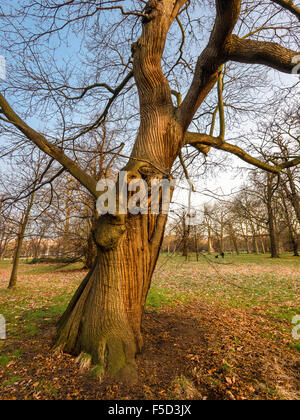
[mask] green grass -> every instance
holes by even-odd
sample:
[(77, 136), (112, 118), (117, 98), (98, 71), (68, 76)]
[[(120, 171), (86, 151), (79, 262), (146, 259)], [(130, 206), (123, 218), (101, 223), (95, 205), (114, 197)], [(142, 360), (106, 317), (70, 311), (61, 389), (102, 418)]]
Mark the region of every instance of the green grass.
[(34, 275), (45, 274), (55, 272), (62, 272), (80, 270), (84, 267), (82, 262), (75, 262), (77, 263), (67, 264), (49, 264), (43, 263), (41, 264), (27, 265), (26, 269), (22, 272), (25, 274), (30, 274)]
[(2, 387), (4, 388), (8, 386), (10, 386), (20, 381), (21, 378), (19, 376), (15, 375), (14, 376), (8, 379), (3, 381), (2, 383)]
[(12, 268), (12, 261), (10, 260), (1, 260), (0, 263), (0, 270), (5, 270), (10, 268), (11, 266)]
[(290, 321), (295, 314), (300, 313), (300, 308), (296, 298), (300, 296), (300, 279), (298, 267), (300, 268), (300, 259), (288, 255), (278, 259), (272, 259), (265, 255), (244, 255), (238, 256), (230, 256), (221, 261), (217, 260), (210, 256), (201, 257), (199, 262), (193, 261), (186, 262), (184, 258), (180, 256), (169, 258), (161, 254), (153, 283), (156, 287), (163, 288), (167, 287), (182, 293), (183, 292), (225, 305), (229, 307), (235, 307), (252, 308), (257, 306), (266, 307), (266, 311), (278, 318)]
[[(35, 275), (61, 271), (65, 271), (69, 272), (70, 271), (81, 270), (84, 266), (82, 262), (69, 263), (67, 260), (65, 261), (57, 259), (57, 261), (55, 260), (51, 263), (42, 263), (32, 264), (30, 260), (21, 259), (19, 271), (20, 274), (29, 274)], [(0, 274), (2, 270), (8, 270), (12, 268), (12, 260), (2, 260), (0, 263)]]
[(0, 355), (0, 366), (6, 366), (9, 362), (22, 356), (23, 352), (23, 350), (19, 349), (11, 351), (9, 354), (4, 354)]
[[(182, 305), (195, 297), (222, 307), (241, 308), (253, 312), (253, 316), (258, 313), (267, 318), (262, 322), (274, 323), (276, 330), (283, 332), (292, 341), (291, 334), (292, 326), (291, 321), (294, 315), (300, 314), (299, 298), (300, 294), (300, 259), (287, 254), (278, 259), (272, 259), (267, 255), (226, 255), (225, 259), (216, 259), (212, 256), (200, 256), (198, 263), (193, 254), (190, 261), (185, 261), (184, 257), (177, 255), (170, 258), (165, 254), (161, 254), (146, 304), (146, 310), (152, 310), (159, 311), (168, 306)], [(22, 261), (20, 268), (20, 281), (16, 290), (8, 291), (6, 282), (0, 278), (0, 313), (4, 315), (7, 322), (8, 340), (25, 337), (33, 337), (39, 334), (42, 325), (53, 321), (63, 313), (68, 303), (85, 274), (81, 263), (69, 264), (41, 264), (29, 265)], [(9, 261), (0, 261), (0, 272), (8, 275), (11, 266)], [(11, 353), (4, 352), (0, 359), (0, 364), (5, 365), (15, 356)], [(299, 351), (299, 343), (291, 343), (292, 348)], [(0, 342), (0, 353), (5, 343)], [(277, 340), (276, 335), (268, 339)]]
[(165, 288), (159, 288), (155, 286), (152, 286), (147, 297), (146, 305), (146, 309), (153, 309), (158, 310), (165, 306), (174, 306), (178, 304), (187, 302), (191, 298), (184, 293), (176, 292), (172, 290)]
[[(63, 313), (74, 292), (80, 283), (85, 273), (80, 271), (82, 268), (82, 263), (66, 264), (45, 264), (29, 265), (22, 259), (19, 272), (19, 279), (16, 289), (11, 291), (7, 289), (7, 283), (9, 276), (11, 265), (9, 261), (0, 261), (0, 313), (6, 318), (8, 341), (18, 338), (27, 337), (33, 337), (38, 335), (42, 324), (52, 321)], [(2, 349), (5, 345), (6, 341), (0, 341), (0, 355)], [(1, 273), (6, 273), (6, 278), (2, 281)]]
[(0, 366), (5, 366), (11, 361), (11, 357), (8, 355), (1, 355), (0, 358)]
[(172, 290), (174, 294), (186, 294), (190, 299), (194, 297), (218, 306), (234, 309), (242, 309), (248, 311), (254, 317), (262, 317), (260, 322), (270, 325), (275, 334), (264, 337), (272, 341), (278, 341), (285, 337), (295, 351), (299, 350), (299, 344), (294, 342), (291, 335), (293, 326), (291, 322), (294, 316), (300, 313), (300, 259), (291, 255), (284, 255), (279, 259), (272, 259), (267, 255), (226, 255), (225, 259), (216, 259), (212, 256), (202, 256), (197, 263), (194, 254), (188, 262), (180, 254), (170, 258), (165, 254), (161, 254), (159, 260), (152, 285), (153, 290)]
[(300, 257), (295, 257), (291, 254), (282, 254), (279, 259), (270, 257), (272, 256), (268, 253), (264, 254), (248, 254), (244, 253), (239, 255), (233, 253), (229, 253), (225, 254), (225, 258), (223, 259), (219, 256), (218, 260), (214, 257), (217, 253), (210, 254), (204, 253), (199, 254), (199, 258), (198, 263), (196, 260), (196, 254), (192, 253), (190, 254), (187, 262), (185, 257), (178, 253), (169, 255), (166, 253), (160, 253), (160, 262), (169, 257), (174, 262), (185, 263), (191, 263), (195, 262), (200, 265), (206, 265), (208, 260), (219, 265), (236, 264), (249, 264), (269, 266), (292, 266), (295, 268), (300, 268)]
[(290, 346), (291, 348), (296, 350), (300, 352), (300, 342), (293, 342), (295, 343), (291, 343)]

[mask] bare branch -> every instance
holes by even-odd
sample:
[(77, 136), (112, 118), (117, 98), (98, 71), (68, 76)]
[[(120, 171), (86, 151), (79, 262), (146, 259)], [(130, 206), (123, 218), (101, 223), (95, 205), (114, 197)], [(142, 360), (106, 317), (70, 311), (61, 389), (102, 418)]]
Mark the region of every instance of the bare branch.
[(300, 8), (295, 5), (294, 4), (293, 0), (270, 0), (274, 3), (275, 3), (288, 10), (293, 14), (300, 20)]
[(223, 48), (231, 36), (232, 32), (239, 17), (241, 5), (241, 0), (216, 0), (216, 17), (213, 30), (207, 46), (201, 54), (198, 59), (193, 80), (189, 90), (178, 111), (178, 115), (184, 127), (187, 128), (191, 121), (196, 111), (205, 98), (217, 81), (219, 74), (218, 69), (226, 60), (223, 54)]
[(262, 64), (285, 73), (291, 73), (296, 64), (293, 59), (296, 56), (300, 53), (283, 47), (276, 43), (258, 41), (247, 39), (242, 39), (233, 34), (227, 43), (226, 46), (228, 60), (252, 64)]
[(83, 98), (86, 94), (88, 92), (93, 89), (98, 87), (102, 87), (106, 89), (111, 93), (113, 94), (109, 101), (109, 105), (113, 102), (116, 97), (121, 91), (125, 86), (129, 80), (133, 77), (133, 71), (132, 71), (128, 73), (128, 74), (122, 82), (114, 89), (112, 87), (105, 83), (95, 83), (91, 85), (84, 88), (72, 88), (70, 89), (77, 90), (82, 90), (81, 94), (73, 97), (71, 97), (65, 94), (61, 89), (62, 88), (55, 89), (53, 90), (57, 90), (62, 96), (69, 100), (78, 100)]
[(210, 136), (210, 135), (199, 133), (187, 132), (185, 136), (185, 144), (191, 145), (201, 151), (203, 145), (209, 146), (219, 150), (222, 150), (235, 155), (244, 161), (252, 165), (271, 173), (278, 174), (284, 169), (300, 164), (300, 156), (295, 158), (291, 161), (278, 165), (271, 165), (256, 158), (250, 155), (239, 147), (226, 142), (222, 140), (222, 138)]
[(8, 122), (12, 124), (17, 128), (31, 141), (38, 146), (40, 150), (47, 154), (51, 157), (55, 159), (73, 176), (84, 186), (88, 189), (93, 196), (97, 197), (98, 195), (96, 189), (96, 181), (92, 177), (87, 174), (71, 159), (59, 148), (53, 144), (47, 141), (43, 135), (37, 132), (26, 124), (14, 111), (3, 96), (4, 95), (0, 94), (0, 106), (3, 113), (6, 117)]
[(218, 80), (218, 104), (219, 116), (220, 128), (220, 132), (219, 136), (223, 141), (225, 137), (225, 115), (224, 110), (223, 91), (224, 88), (223, 83), (223, 65), (220, 70), (220, 72)]

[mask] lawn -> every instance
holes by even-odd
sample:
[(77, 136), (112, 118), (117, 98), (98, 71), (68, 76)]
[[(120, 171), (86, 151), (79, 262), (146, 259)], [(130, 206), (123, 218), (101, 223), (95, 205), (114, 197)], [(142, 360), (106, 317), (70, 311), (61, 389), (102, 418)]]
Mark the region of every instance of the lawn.
[(179, 399), (184, 398), (207, 399), (300, 399), (300, 351), (300, 343), (292, 338), (292, 318), (300, 312), (300, 259), (287, 254), (278, 259), (272, 259), (267, 255), (226, 255), (224, 259), (216, 259), (212, 256), (200, 255), (197, 262), (193, 254), (187, 262), (182, 256), (161, 254), (147, 301), (144, 324), (145, 352), (137, 359), (140, 373), (139, 385), (133, 387), (107, 382), (100, 383), (87, 372), (81, 372), (71, 356), (51, 353), (51, 343), (55, 323), (86, 273), (80, 263), (70, 264), (21, 264), (18, 287), (14, 292), (6, 289), (12, 264), (8, 261), (0, 261), (0, 312), (7, 320), (7, 340), (0, 341), (0, 399), (20, 398), (37, 399), (117, 398), (160, 399)]
[(300, 259), (291, 255), (284, 255), (279, 259), (274, 259), (267, 255), (228, 255), (223, 259), (216, 259), (212, 256), (201, 254), (197, 263), (194, 255), (190, 256), (189, 261), (180, 255), (172, 256), (162, 253), (156, 270), (152, 287), (163, 288), (192, 297), (197, 296), (221, 305), (236, 308), (243, 308), (256, 309), (273, 316), (277, 316), (291, 321), (294, 315), (300, 314)]

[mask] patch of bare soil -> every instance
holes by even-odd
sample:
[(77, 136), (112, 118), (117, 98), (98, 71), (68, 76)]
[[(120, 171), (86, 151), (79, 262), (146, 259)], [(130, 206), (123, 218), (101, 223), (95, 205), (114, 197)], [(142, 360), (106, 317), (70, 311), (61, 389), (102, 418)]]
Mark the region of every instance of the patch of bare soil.
[(131, 386), (107, 380), (101, 382), (87, 371), (81, 372), (73, 357), (66, 355), (57, 355), (51, 351), (51, 334), (49, 334), (49, 323), (44, 325), (43, 333), (33, 339), (25, 339), (15, 344), (15, 349), (23, 349), (23, 355), (0, 369), (0, 399), (141, 399), (212, 399), (216, 400), (265, 399), (300, 399), (300, 362), (299, 353), (289, 348), (287, 340), (280, 333), (280, 329), (264, 317), (245, 310), (225, 309), (196, 300), (188, 305), (166, 308), (159, 312), (146, 313), (143, 325), (145, 344), (144, 352), (136, 358), (140, 375), (137, 385)]

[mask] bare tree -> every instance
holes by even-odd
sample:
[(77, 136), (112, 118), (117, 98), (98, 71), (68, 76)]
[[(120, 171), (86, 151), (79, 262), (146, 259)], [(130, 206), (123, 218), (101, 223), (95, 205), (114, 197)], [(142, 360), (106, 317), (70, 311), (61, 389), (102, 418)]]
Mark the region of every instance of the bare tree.
[(21, 254), (22, 247), (24, 239), (27, 226), (34, 201), (35, 191), (33, 191), (30, 197), (27, 207), (25, 211), (21, 216), (19, 224), (19, 229), (16, 243), (16, 247), (14, 256), (13, 261), (13, 266), (9, 282), (8, 289), (12, 289), (16, 287), (17, 281), (18, 271)]
[[(171, 169), (184, 146), (190, 146), (206, 155), (214, 149), (232, 154), (250, 164), (275, 174), (300, 163), (299, 157), (280, 162), (269, 163), (252, 156), (236, 144), (226, 141), (222, 95), (222, 66), (229, 62), (263, 65), (281, 72), (292, 73), (297, 55), (295, 30), (300, 14), (297, 7), (285, 1), (260, 2), (235, 0), (215, 0), (215, 12), (209, 9), (214, 20), (206, 46), (194, 37), (198, 49), (202, 50), (195, 63), (184, 60), (179, 46), (179, 58), (171, 61), (171, 66), (165, 65), (172, 54), (165, 48), (168, 36), (177, 24), (179, 36), (185, 37), (180, 21), (185, 15), (186, 27), (190, 25), (189, 13), (190, 2), (183, 0), (151, 0), (146, 3), (135, 3), (129, 12), (117, 2), (67, 2), (59, 4), (53, 0), (41, 3), (34, 0), (29, 3), (23, 0), (19, 9), (21, 20), (17, 17), (12, 27), (19, 25), (17, 30), (25, 45), (26, 54), (31, 54), (32, 62), (24, 65), (28, 80), (32, 65), (39, 74), (31, 86), (21, 79), (0, 95), (1, 121), (14, 132), (16, 128), (24, 137), (62, 165), (96, 200), (99, 196), (96, 179), (79, 165), (75, 148), (68, 150), (68, 144), (73, 145), (85, 133), (100, 126), (113, 108), (119, 95), (133, 78), (138, 92), (140, 124), (128, 161), (123, 169), (129, 174), (129, 179), (143, 179), (149, 184), (154, 179), (171, 179)], [(99, 375), (106, 373), (125, 379), (136, 378), (135, 356), (142, 348), (141, 322), (144, 306), (161, 245), (167, 218), (166, 214), (152, 214), (124, 215), (117, 211), (114, 215), (103, 215), (95, 221), (93, 236), (97, 246), (97, 257), (93, 267), (77, 291), (59, 323), (56, 346), (62, 350), (87, 358), (99, 367)], [(40, 39), (50, 39), (53, 34), (66, 30), (75, 22), (82, 31), (92, 30), (88, 22), (93, 18), (100, 35), (101, 44), (96, 32), (93, 45), (109, 49), (111, 43), (98, 22), (105, 12), (123, 15), (116, 25), (111, 25), (110, 36), (120, 28), (121, 40), (118, 51), (129, 47), (131, 34), (138, 39), (131, 46), (131, 55), (126, 61), (123, 56), (117, 60), (120, 64), (115, 87), (97, 82), (72, 89), (72, 77), (68, 82), (68, 69), (64, 72), (57, 66), (49, 70), (44, 57), (35, 50)], [(21, 104), (9, 105), (9, 94), (19, 94), (18, 84), (23, 85), (28, 97), (31, 93), (36, 109), (40, 102), (48, 109), (42, 99), (43, 92), (48, 91), (47, 101), (52, 97), (56, 107), (55, 115), (62, 115), (60, 129), (51, 137), (32, 127), (16, 111)], [(193, 132), (187, 131), (204, 101), (217, 83), (220, 130), (218, 137), (206, 132)], [(87, 114), (88, 98), (91, 102), (94, 94), (93, 108), (102, 106), (102, 112), (91, 112), (95, 117), (92, 122), (73, 125), (72, 129), (64, 124), (70, 108), (65, 103), (83, 100), (80, 114)], [(177, 66), (184, 66), (187, 80), (183, 100), (173, 104), (171, 84)], [(48, 27), (39, 34), (23, 30), (22, 14), (40, 14), (43, 22), (48, 22)], [(256, 11), (249, 17), (248, 7), (255, 8), (256, 4), (271, 15), (273, 22), (266, 31), (261, 23), (258, 28), (253, 27)], [(288, 45), (282, 46), (286, 37), (273, 35), (278, 7), (288, 21), (287, 26), (281, 25), (283, 35), (289, 34)], [(106, 72), (113, 68), (112, 59), (105, 55)], [(206, 12), (195, 3), (193, 11), (202, 14)], [(102, 92), (102, 102), (98, 100), (96, 92)], [(10, 35), (7, 43), (16, 44)], [(48, 75), (55, 73), (58, 81)], [(252, 29), (250, 36), (247, 30), (250, 25)], [(96, 67), (96, 57), (92, 64)], [(126, 105), (122, 110), (126, 115)]]

